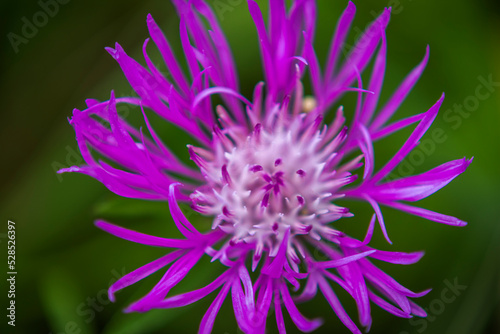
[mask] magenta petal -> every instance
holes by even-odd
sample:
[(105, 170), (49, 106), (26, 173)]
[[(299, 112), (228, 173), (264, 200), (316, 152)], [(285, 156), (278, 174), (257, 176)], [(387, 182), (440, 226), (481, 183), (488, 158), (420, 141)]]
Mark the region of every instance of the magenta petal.
[(457, 226), (463, 226), (467, 225), (467, 222), (454, 217), (438, 213), (433, 211), (396, 202), (385, 202), (384, 205), (395, 208), (402, 211), (433, 221), (441, 223), (448, 225)]
[(285, 23), (286, 17), (286, 6), (284, 0), (275, 0), (269, 2), (269, 28), (271, 39), (271, 43), (277, 44), (284, 33), (283, 30), (285, 29), (286, 21)]
[(338, 284), (340, 286), (346, 291), (354, 298), (354, 293), (353, 288), (349, 285), (351, 284), (343, 280), (339, 277), (329, 272), (330, 271), (323, 270), (321, 273), (327, 278)]
[(192, 240), (170, 239), (152, 236), (127, 229), (108, 223), (104, 221), (99, 220), (94, 224), (98, 227), (103, 230), (120, 238), (134, 242), (143, 244), (151, 246), (163, 247), (176, 248), (192, 248), (198, 244)]
[(282, 311), (282, 307), (280, 295), (279, 288), (275, 288), (274, 294), (274, 298), (275, 316), (279, 334), (286, 334), (286, 330)]
[(374, 130), (380, 128), (394, 113), (404, 100), (416, 83), (420, 77), (427, 64), (429, 56), (429, 46), (427, 46), (426, 51), (424, 58), (420, 64), (414, 69), (410, 73), (405, 79), (391, 98), (378, 114), (376, 118), (371, 125), (369, 129)]
[(389, 182), (377, 186), (369, 193), (372, 197), (381, 201), (417, 201), (429, 196), (445, 186), (460, 174), (464, 172), (473, 159), (468, 160), (464, 158), (448, 162), (421, 174)]
[(164, 299), (172, 288), (178, 284), (190, 271), (197, 263), (203, 254), (203, 250), (197, 249), (193, 249), (185, 254), (172, 265), (166, 272), (162, 278), (152, 290), (145, 296), (128, 307), (127, 311), (132, 312), (132, 311), (143, 312), (150, 310), (156, 302)]
[(402, 318), (411, 318), (411, 315), (402, 311), (374, 293), (370, 291), (368, 291), (371, 302), (372, 301), (380, 307), (387, 311), (388, 312)]
[(297, 302), (304, 302), (310, 300), (316, 296), (318, 288), (318, 284), (316, 279), (315, 278), (316, 274), (310, 274), (307, 280), (307, 282), (302, 292), (299, 296), (294, 298)]
[(85, 174), (90, 176), (96, 179), (101, 182), (111, 191), (121, 196), (125, 197), (134, 198), (149, 199), (153, 200), (164, 199), (163, 195), (141, 191), (133, 188), (105, 172), (104, 170), (86, 166), (81, 167), (73, 166), (74, 167), (64, 168), (57, 172), (61, 173), (70, 172), (75, 172)]
[(373, 286), (390, 300), (397, 304), (405, 314), (411, 314), (411, 310), (410, 306), (409, 301), (406, 295), (396, 289), (387, 282), (388, 279), (393, 279), (386, 275), (384, 276), (375, 275), (372, 273), (367, 272), (366, 277)]
[(197, 95), (193, 101), (193, 108), (194, 108), (204, 99), (214, 94), (227, 94), (227, 95), (235, 97), (239, 99), (245, 103), (251, 108), (252, 107), (252, 103), (250, 101), (240, 94), (232, 89), (225, 87), (211, 87), (213, 88), (208, 88), (204, 90)]
[(170, 211), (173, 219), (177, 227), (182, 234), (187, 238), (191, 238), (194, 236), (202, 236), (192, 225), (187, 219), (182, 212), (178, 206), (175, 194), (175, 187), (180, 183), (170, 184), (169, 191), (168, 202)]
[(304, 35), (306, 45), (305, 43), (304, 57), (306, 58), (309, 65), (311, 80), (313, 86), (313, 90), (318, 98), (319, 99), (318, 103), (320, 106), (324, 103), (322, 99), (323, 97), (323, 84), (321, 78), (321, 70), (316, 54), (312, 45), (312, 40), (311, 36)]
[(149, 38), (147, 38), (144, 43), (143, 46), (143, 55), (149, 70), (153, 76), (161, 86), (165, 87), (169, 87), (172, 85), (171, 84), (168, 80), (158, 69), (150, 58), (147, 52), (147, 45), (149, 42)]
[(356, 12), (356, 8), (353, 2), (349, 1), (347, 6), (338, 21), (337, 24), (334, 36), (333, 36), (328, 57), (327, 62), (327, 66), (325, 72), (325, 76), (328, 81), (333, 75), (345, 40), (348, 33)]
[(330, 286), (324, 278), (319, 276), (318, 279), (319, 286), (322, 293), (332, 308), (335, 313), (339, 318), (344, 325), (354, 334), (363, 334), (357, 327), (347, 313), (341, 304), (334, 292)]
[(274, 278), (279, 278), (282, 274), (284, 265), (287, 260), (286, 256), (286, 252), (288, 245), (288, 241), (290, 234), (290, 229), (287, 229), (281, 243), (277, 254), (270, 263), (265, 265), (261, 272)]
[(338, 87), (345, 88), (351, 85), (356, 76), (356, 71), (362, 72), (368, 63), (381, 39), (390, 18), (390, 9), (385, 9), (383, 13), (369, 26), (354, 46), (349, 54), (338, 75), (337, 84)]
[[(272, 282), (270, 278), (265, 278), (263, 283), (260, 287), (259, 292), (257, 296), (256, 311), (254, 318), (255, 327), (259, 329), (261, 333), (265, 333), (266, 322), (273, 297), (273, 291)], [(261, 276), (258, 278), (260, 279), (263, 277)]]
[(115, 300), (115, 293), (120, 290), (139, 281), (155, 272), (164, 267), (182, 255), (183, 250), (179, 250), (168, 254), (141, 267), (122, 277), (112, 285), (110, 287), (108, 291), (109, 298), (113, 303)]
[(388, 136), (410, 125), (423, 119), (425, 113), (417, 114), (395, 122), (380, 129), (372, 132), (372, 136), (371, 136), (374, 141)]
[(364, 269), (369, 280), (377, 284), (381, 287), (383, 286), (390, 290), (394, 290), (394, 291), (409, 297), (417, 298), (425, 295), (431, 290), (425, 290), (419, 293), (416, 293), (406, 288), (397, 282), (395, 279), (388, 275), (368, 261), (363, 259), (360, 262)]
[(229, 269), (212, 282), (206, 286), (200, 289), (192, 291), (182, 294), (171, 297), (151, 304), (152, 307), (157, 308), (173, 308), (185, 306), (193, 303), (205, 297), (214, 291), (222, 285), (226, 283), (227, 278), (233, 270)]
[(411, 310), (412, 314), (413, 314), (420, 317), (427, 317), (427, 312), (422, 308), (418, 305), (412, 301), (410, 301)]
[(311, 40), (313, 40), (315, 35), (317, 15), (317, 8), (315, 0), (301, 0), (295, 1), (292, 4), (288, 14), (288, 26), (289, 24), (288, 40), (295, 41), (295, 42), (300, 41), (300, 36), (305, 32), (306, 35), (311, 36)]
[(373, 214), (371, 219), (369, 225), (367, 232), (364, 239), (362, 243), (363, 245), (367, 245), (370, 242), (373, 235), (376, 218), (376, 214)]
[(264, 68), (268, 84), (272, 81), (274, 71), (272, 66), (272, 62), (270, 53), (271, 49), (269, 38), (266, 29), (262, 13), (257, 3), (253, 0), (248, 0), (248, 8), (255, 25), (259, 39), (259, 45), (261, 49), (262, 59)]
[[(353, 262), (341, 268), (345, 269), (341, 273), (341, 274), (345, 280), (349, 282), (352, 287), (353, 294), (353, 298), (354, 298), (358, 307), (359, 315), (359, 319), (361, 323), (364, 327), (370, 327), (372, 323), (370, 306), (367, 286), (364, 277), (363, 273), (357, 262)], [(346, 255), (353, 255), (354, 253), (352, 250), (345, 248), (343, 250)]]
[[(200, 0), (192, 0), (196, 8), (205, 19), (209, 22), (210, 28), (208, 31), (210, 35), (210, 40), (203, 45), (208, 45), (213, 42), (214, 57), (211, 64), (211, 67), (218, 72), (217, 77), (213, 77), (215, 84), (228, 87), (234, 90), (239, 90), (237, 74), (231, 50), (213, 12), (205, 2)], [(238, 114), (237, 118), (242, 121), (242, 114)], [(194, 31), (193, 26), (187, 26)]]
[(365, 167), (363, 177), (363, 179), (367, 179), (372, 175), (375, 163), (374, 158), (373, 144), (368, 131), (361, 123), (359, 129), (362, 135), (362, 139), (360, 139), (360, 148), (363, 153), (365, 163)]
[(203, 318), (200, 324), (199, 334), (210, 334), (212, 330), (215, 319), (228, 293), (231, 286), (230, 284), (225, 284), (213, 302), (208, 309)]
[(369, 250), (362, 253), (360, 253), (348, 256), (336, 260), (321, 262), (316, 263), (322, 268), (328, 268), (328, 269), (337, 267), (345, 265), (370, 255), (376, 252), (376, 250)]
[(254, 302), (254, 292), (251, 279), (247, 269), (242, 265), (240, 265), (238, 269), (238, 276), (242, 283), (244, 288), (245, 294), (244, 292), (245, 297), (244, 301), (248, 309), (252, 309), (252, 311), (255, 307)]
[(319, 319), (310, 320), (304, 317), (299, 311), (293, 301), (287, 288), (283, 282), (280, 286), (281, 295), (283, 299), (283, 302), (286, 308), (297, 328), (303, 332), (310, 332), (315, 330), (322, 325), (323, 321)]
[(405, 253), (401, 252), (390, 252), (377, 250), (375, 253), (370, 255), (370, 257), (379, 260), (395, 264), (400, 264), (404, 265), (413, 264), (419, 261), (423, 256), (424, 252)]
[(150, 72), (145, 69), (137, 62), (126, 54), (122, 47), (116, 42), (115, 49), (107, 48), (106, 49), (110, 54), (119, 64), (132, 87), (145, 103), (150, 106), (156, 111), (162, 115), (168, 117), (168, 110), (159, 98), (159, 94), (168, 95), (168, 87), (162, 86), (160, 82), (158, 82)]
[(154, 42), (157, 46), (170, 72), (181, 90), (185, 93), (189, 91), (189, 86), (185, 77), (165, 36), (154, 20), (150, 13), (148, 14), (147, 21), (149, 32)]
[(372, 118), (378, 102), (382, 88), (382, 85), (384, 80), (386, 64), (387, 42), (386, 40), (385, 31), (382, 34), (382, 39), (380, 48), (377, 55), (371, 75), (370, 82), (367, 90), (374, 92), (374, 94), (367, 94), (364, 101), (363, 105), (363, 109), (359, 121), (362, 125), (368, 126), (369, 122)]
[(373, 199), (367, 195), (363, 196), (370, 204), (373, 208), (375, 212), (378, 221), (384, 236), (386, 240), (389, 244), (393, 244), (389, 237), (387, 231), (382, 213), (379, 204)]
[[(373, 248), (366, 246), (365, 241), (361, 242), (355, 239), (345, 236), (340, 239), (340, 244), (345, 247), (353, 248), (358, 252), (375, 251), (369, 255), (369, 257), (386, 262), (405, 265), (415, 263), (419, 261), (423, 256), (425, 252), (416, 252), (410, 253), (375, 250)], [(373, 223), (373, 218), (370, 224), (371, 226)]]
[[(234, 280), (231, 287), (232, 295), (232, 300), (234, 312), (239, 328), (246, 333), (251, 332), (253, 326), (252, 322), (255, 310), (254, 308), (249, 306), (245, 301), (247, 297), (243, 291), (239, 280)], [(249, 296), (253, 300), (254, 296), (253, 295)]]

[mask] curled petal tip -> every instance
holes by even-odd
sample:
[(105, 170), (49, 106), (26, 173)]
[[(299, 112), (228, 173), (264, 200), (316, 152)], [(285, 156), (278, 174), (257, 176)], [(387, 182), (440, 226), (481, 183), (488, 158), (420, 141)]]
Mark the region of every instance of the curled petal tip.
[(111, 48), (113, 47), (105, 47), (105, 49), (115, 60), (119, 58), (119, 51), (116, 49)]
[(171, 192), (175, 191), (175, 188), (179, 186), (180, 187), (184, 186), (183, 185), (182, 183), (178, 182), (173, 182), (175, 183), (171, 183), (169, 186), (169, 191)]
[(57, 174), (60, 174), (70, 172), (78, 172), (80, 171), (80, 167), (76, 166), (70, 166), (72, 167), (64, 168), (63, 168), (57, 171)]
[(132, 307), (128, 307), (124, 309), (123, 308), (123, 313), (130, 313), (135, 312), (137, 311), (132, 308)]
[(143, 313), (150, 310), (152, 308), (147, 306), (146, 306), (144, 302), (141, 302), (141, 300), (139, 300), (130, 305), (122, 311), (125, 313), (130, 313), (134, 312)]
[(103, 225), (109, 224), (102, 220), (96, 220), (95, 222), (94, 220), (94, 225), (97, 227), (102, 229), (105, 226)]
[(425, 255), (425, 251), (419, 251), (414, 253), (416, 254), (414, 255), (417, 255), (418, 259), (417, 261), (418, 261)]
[(108, 298), (111, 302), (115, 302), (116, 300), (114, 293), (110, 291), (108, 291)]
[(88, 108), (89, 108), (99, 103), (99, 101), (95, 99), (86, 99), (85, 102)]

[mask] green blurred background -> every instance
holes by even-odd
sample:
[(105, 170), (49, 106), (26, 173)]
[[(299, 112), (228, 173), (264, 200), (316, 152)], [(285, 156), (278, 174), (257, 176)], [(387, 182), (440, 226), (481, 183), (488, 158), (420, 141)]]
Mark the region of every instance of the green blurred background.
[[(6, 325), (7, 287), (3, 278), (0, 333), (194, 333), (213, 296), (192, 306), (176, 310), (153, 311), (146, 314), (123, 314), (120, 310), (150, 289), (160, 276), (155, 275), (119, 293), (117, 303), (110, 303), (105, 292), (111, 281), (164, 254), (163, 250), (130, 243), (111, 236), (95, 228), (92, 222), (99, 217), (148, 233), (165, 236), (174, 233), (165, 203), (121, 199), (90, 178), (80, 175), (57, 175), (54, 170), (81, 163), (72, 129), (66, 119), (75, 107), (83, 108), (85, 98), (107, 99), (112, 88), (120, 97), (132, 92), (117, 64), (103, 49), (119, 41), (127, 52), (142, 62), (141, 45), (148, 35), (145, 21), (147, 13), (152, 13), (179, 52), (178, 20), (169, 1), (95, 0), (73, 0), (59, 5), (57, 12), (30, 36), (14, 48), (8, 38), (10, 32), (22, 36), (23, 18), (31, 22), (42, 9), (40, 2), (25, 1), (4, 1), (0, 4), (2, 35), (0, 67), (2, 112), (0, 136), (2, 145), (0, 252), (2, 278), (6, 272), (6, 231), (8, 218), (16, 223), (17, 268), (16, 297), (17, 315), (15, 328)], [(429, 311), (428, 319), (411, 321), (394, 317), (374, 307), (372, 333), (443, 333), (447, 334), (500, 333), (500, 261), (499, 190), (500, 86), (485, 87), (480, 78), (500, 83), (500, 5), (496, 0), (464, 1), (398, 0), (356, 1), (358, 12), (348, 43), (354, 42), (357, 33), (385, 6), (393, 5), (393, 15), (388, 30), (388, 66), (383, 99), (388, 97), (402, 79), (422, 58), (427, 44), (431, 45), (431, 57), (424, 75), (396, 117), (402, 117), (424, 111), (438, 99), (442, 91), (447, 92), (444, 105), (431, 129), (441, 129), (447, 140), (420, 149), (398, 174), (422, 172), (448, 160), (474, 156), (475, 160), (466, 173), (439, 192), (420, 203), (425, 207), (456, 216), (469, 222), (467, 227), (455, 228), (431, 222), (387, 209), (383, 209), (394, 246), (387, 245), (378, 229), (373, 243), (382, 249), (404, 251), (426, 250), (426, 257), (413, 266), (380, 265), (389, 273), (412, 290), (434, 289), (417, 302)], [(235, 54), (243, 92), (249, 97), (253, 86), (262, 77), (255, 33), (244, 1), (219, 0), (231, 8), (218, 16)], [(320, 59), (324, 59), (333, 28), (347, 1), (320, 1), (316, 46)], [(300, 308), (309, 316), (321, 315), (327, 322), (317, 333), (347, 333), (323, 299), (318, 298)], [(354, 203), (355, 219), (337, 223), (339, 227), (358, 237), (365, 231), (370, 208)], [(183, 282), (184, 289), (200, 287), (218, 274), (219, 266), (203, 264)], [(231, 309), (231, 303), (226, 301), (216, 322), (214, 333), (239, 333)], [(409, 131), (375, 145), (379, 167), (395, 151)], [(164, 139), (187, 161), (187, 153), (175, 130), (154, 120)], [(338, 293), (354, 320), (358, 317), (348, 296)], [(471, 111), (460, 114), (447, 110), (465, 102)], [(456, 283), (463, 287), (453, 298), (446, 286)], [(132, 123), (139, 119), (137, 110), (129, 110), (126, 115)], [(481, 84), (480, 93), (491, 93), (488, 97), (474, 99)], [(287, 323), (290, 334), (297, 331), (293, 324)], [(270, 319), (269, 333), (277, 332)], [(347, 97), (345, 104), (349, 107), (353, 99)]]

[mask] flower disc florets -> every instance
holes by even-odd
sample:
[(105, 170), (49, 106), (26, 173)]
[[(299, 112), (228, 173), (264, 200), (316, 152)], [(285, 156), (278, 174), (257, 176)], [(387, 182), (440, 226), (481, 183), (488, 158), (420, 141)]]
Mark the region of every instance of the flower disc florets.
[(263, 250), (268, 249), (271, 257), (275, 255), (287, 228), (291, 235), (307, 235), (319, 240), (323, 236), (337, 236), (342, 234), (327, 225), (343, 217), (351, 216), (348, 209), (335, 204), (331, 201), (343, 196), (339, 189), (355, 180), (356, 176), (348, 171), (357, 165), (358, 159), (344, 166), (339, 166), (339, 162), (342, 157), (338, 150), (346, 139), (347, 129), (343, 124), (342, 108), (330, 128), (322, 125), (322, 116), (310, 121), (310, 114), (302, 113), (293, 118), (285, 119), (278, 118), (267, 126), (258, 122), (249, 133), (216, 127), (213, 132), (214, 138), (214, 152), (209, 153), (190, 146), (191, 158), (199, 165), (207, 183), (195, 191), (191, 196), (194, 208), (201, 213), (215, 217), (212, 228), (219, 228), (232, 236), (230, 241), (232, 245), (241, 242), (254, 245), (254, 258), (260, 258)]

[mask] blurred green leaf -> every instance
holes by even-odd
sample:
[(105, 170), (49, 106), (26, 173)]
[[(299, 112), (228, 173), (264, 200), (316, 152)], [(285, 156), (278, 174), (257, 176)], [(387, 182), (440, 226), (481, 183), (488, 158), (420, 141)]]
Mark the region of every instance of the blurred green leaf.
[(81, 333), (96, 333), (95, 328), (78, 316), (75, 306), (80, 304), (86, 300), (85, 296), (82, 294), (80, 286), (77, 284), (78, 280), (62, 268), (50, 268), (43, 274), (39, 283), (40, 287), (40, 297), (46, 314), (51, 326), (53, 333), (72, 333), (81, 331)]

